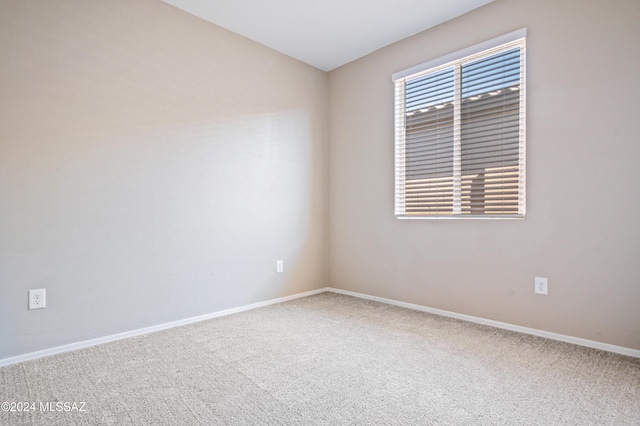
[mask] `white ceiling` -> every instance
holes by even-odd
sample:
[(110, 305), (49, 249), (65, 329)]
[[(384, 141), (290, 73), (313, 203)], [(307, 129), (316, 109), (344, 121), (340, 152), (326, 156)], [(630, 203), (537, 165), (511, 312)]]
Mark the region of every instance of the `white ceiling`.
[(331, 70), (368, 54), (383, 47), (489, 3), (494, 0), (162, 0), (176, 7), (325, 71)]

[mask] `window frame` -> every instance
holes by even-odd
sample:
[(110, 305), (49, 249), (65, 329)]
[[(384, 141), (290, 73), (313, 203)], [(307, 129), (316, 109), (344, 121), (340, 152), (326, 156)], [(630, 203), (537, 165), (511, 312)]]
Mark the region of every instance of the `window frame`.
[[(391, 76), (395, 86), (395, 214), (397, 219), (524, 219), (526, 215), (526, 121), (525, 117), (526, 83), (526, 27), (512, 32), (395, 73)], [(460, 66), (516, 48), (520, 48), (520, 75), (518, 131), (518, 207), (518, 214), (471, 214), (463, 213), (460, 207), (462, 198), (460, 192), (461, 185), (460, 180), (462, 174), (460, 170), (460, 148), (462, 144), (460, 130), (462, 128), (460, 107), (461, 101)], [(405, 151), (406, 137), (406, 82), (450, 68), (456, 67), (454, 98), (454, 118), (453, 155), (458, 159), (451, 177), (451, 189), (453, 193), (453, 205), (451, 214), (426, 214), (412, 215), (407, 213), (406, 194), (406, 155)]]

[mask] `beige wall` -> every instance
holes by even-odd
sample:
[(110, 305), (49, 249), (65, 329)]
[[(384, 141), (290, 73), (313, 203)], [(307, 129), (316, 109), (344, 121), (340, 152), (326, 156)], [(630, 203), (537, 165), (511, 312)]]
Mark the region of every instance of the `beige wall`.
[[(1, 0), (0, 9), (0, 359), (318, 288), (325, 285), (632, 348), (640, 350), (640, 234), (638, 193), (640, 148), (637, 39), (640, 5), (634, 1), (537, 1), (501, 0), (326, 74), (154, 0), (94, 2)], [(398, 221), (393, 216), (393, 87), (390, 77), (393, 72), (524, 26), (528, 27), (528, 215), (525, 221)], [(48, 309), (27, 311), (27, 289), (47, 288)], [(549, 276), (550, 296), (533, 295), (533, 276)], [(285, 274), (275, 274), (275, 259), (285, 259)]]
[[(208, 313), (323, 287), (327, 285), (326, 244), (326, 188), (327, 74), (187, 14), (157, 0), (115, 1), (0, 1), (0, 359), (29, 352)], [(48, 304), (45, 310), (27, 311), (27, 289), (47, 288)], [(276, 259), (284, 259), (285, 273), (275, 274)]]
[[(393, 45), (329, 73), (329, 171), (330, 183), (329, 282), (334, 287), (640, 350), (640, 166), (640, 98), (638, 41), (640, 37), (640, 2), (633, 0), (602, 1), (598, 0), (498, 0), (489, 5)], [(527, 220), (396, 220), (393, 215), (393, 96), (392, 73), (522, 27), (528, 27), (527, 54)], [(533, 295), (534, 276), (549, 277), (549, 296)]]

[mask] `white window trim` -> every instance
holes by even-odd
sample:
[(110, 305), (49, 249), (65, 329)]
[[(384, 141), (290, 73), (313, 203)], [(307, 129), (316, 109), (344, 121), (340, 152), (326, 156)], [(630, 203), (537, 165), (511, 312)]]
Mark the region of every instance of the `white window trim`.
[[(444, 69), (464, 59), (471, 59), (474, 55), (487, 53), (491, 50), (522, 39), (526, 39), (527, 29), (522, 28), (511, 32), (423, 63), (392, 74), (392, 79), (395, 83), (408, 77), (416, 77), (422, 73), (433, 72), (440, 68)], [(526, 180), (525, 159), (526, 153), (522, 154), (519, 160), (519, 212), (518, 216), (504, 215), (460, 215), (460, 206), (454, 206), (454, 215), (432, 216), (408, 216), (400, 215), (395, 211), (396, 218), (401, 219), (480, 219), (487, 220), (524, 219), (526, 215), (526, 201), (525, 184)], [(398, 146), (396, 139), (395, 154), (396, 160), (395, 181), (395, 194), (394, 210), (400, 202), (405, 206), (404, 193), (399, 194), (397, 189), (398, 181), (405, 179), (404, 170), (398, 170), (397, 165), (398, 157), (405, 157), (405, 146)], [(399, 103), (404, 109), (404, 102), (400, 102), (396, 97), (395, 106), (395, 135), (405, 139), (405, 113), (398, 114)], [(520, 128), (520, 138), (526, 149), (525, 136), (526, 120), (522, 120)], [(526, 80), (526, 54), (521, 56), (521, 67), (523, 79), (523, 84)], [(524, 112), (525, 105), (526, 82), (520, 92), (520, 105)], [(454, 151), (454, 167), (460, 167), (459, 154)], [(460, 134), (454, 134), (454, 141), (459, 142)], [(454, 143), (454, 149), (460, 150), (460, 143)], [(456, 86), (456, 99), (458, 99), (460, 87)], [(455, 107), (459, 109), (459, 103), (455, 102)], [(456, 66), (456, 73), (459, 73), (459, 66)], [(454, 126), (454, 129), (459, 129), (459, 126)], [(460, 117), (457, 113), (453, 117)]]

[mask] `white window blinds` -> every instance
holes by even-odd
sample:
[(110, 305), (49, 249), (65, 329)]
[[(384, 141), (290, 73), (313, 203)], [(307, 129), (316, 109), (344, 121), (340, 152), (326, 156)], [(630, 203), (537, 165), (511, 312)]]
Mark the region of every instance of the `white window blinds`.
[(396, 174), (395, 215), (400, 218), (423, 217), (525, 217), (525, 30), (520, 30), (510, 34), (394, 75), (396, 98), (395, 116)]

